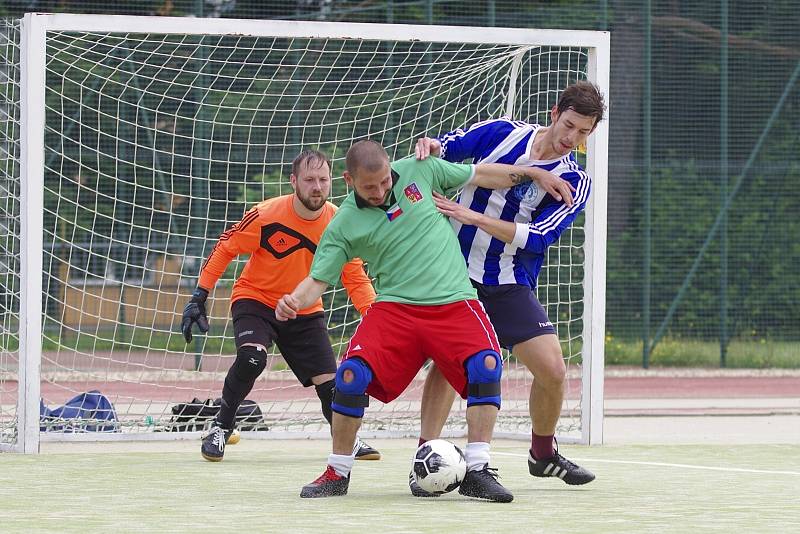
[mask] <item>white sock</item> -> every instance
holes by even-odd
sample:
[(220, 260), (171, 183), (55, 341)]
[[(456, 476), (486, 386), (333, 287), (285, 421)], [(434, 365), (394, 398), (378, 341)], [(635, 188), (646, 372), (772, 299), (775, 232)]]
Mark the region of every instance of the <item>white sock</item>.
[(354, 455), (339, 455), (331, 453), (328, 460), (328, 465), (334, 468), (337, 474), (344, 477), (348, 476), (354, 464)]
[(484, 466), (489, 464), (490, 460), (490, 444), (486, 442), (472, 442), (466, 444), (465, 456), (467, 464), (467, 470), (470, 471), (481, 470)]

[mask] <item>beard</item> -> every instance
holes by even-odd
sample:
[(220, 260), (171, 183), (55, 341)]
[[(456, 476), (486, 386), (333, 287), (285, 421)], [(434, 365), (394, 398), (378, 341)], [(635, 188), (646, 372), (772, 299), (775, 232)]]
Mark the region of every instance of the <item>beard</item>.
[(311, 211), (316, 211), (322, 208), (327, 200), (326, 196), (320, 193), (320, 196), (305, 196), (298, 192), (296, 192), (298, 198), (305, 208)]

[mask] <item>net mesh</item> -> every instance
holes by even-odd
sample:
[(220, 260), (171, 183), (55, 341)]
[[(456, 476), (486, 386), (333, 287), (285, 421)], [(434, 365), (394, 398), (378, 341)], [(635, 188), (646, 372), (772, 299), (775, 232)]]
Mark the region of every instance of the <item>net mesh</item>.
[[(506, 113), (512, 93), (515, 118), (545, 123), (561, 88), (586, 75), (586, 49), (363, 40), (49, 32), (47, 38), (44, 221), (44, 309), (41, 395), (46, 406), (57, 405), (84, 391), (99, 390), (114, 403), (121, 432), (174, 431), (173, 405), (220, 396), (223, 379), (235, 356), (228, 296), (246, 257), (232, 263), (212, 293), (208, 308), (211, 331), (187, 346), (180, 334), (180, 313), (196, 283), (200, 266), (222, 232), (257, 201), (290, 192), (288, 163), (305, 147), (319, 148), (332, 157), (334, 181), (331, 201), (338, 204), (348, 192), (341, 177), (344, 154), (353, 141), (367, 136), (382, 143), (393, 159), (409, 155), (418, 136), (434, 135)], [(540, 278), (539, 296), (559, 330), (570, 377), (561, 435), (579, 433), (584, 225), (581, 217), (551, 250)], [(313, 388), (302, 389), (274, 347), (266, 368), (248, 398), (258, 402), (272, 432), (328, 433)], [(365, 431), (414, 434), (417, 430), (423, 371), (400, 399), (386, 406), (373, 401), (364, 420)], [(15, 303), (19, 176), (12, 162), (3, 170), (3, 224), (10, 228), (0, 243), (5, 294)], [(496, 432), (529, 433), (528, 403), (529, 373), (506, 355), (504, 402)], [(3, 316), (0, 388), (3, 429), (13, 429), (16, 388), (14, 381), (17, 308), (1, 303)], [(359, 319), (342, 288), (334, 288), (323, 297), (334, 352), (340, 353)], [(18, 105), (15, 101), (17, 40), (6, 25), (5, 57), (4, 150), (16, 150)], [(458, 400), (447, 425), (450, 432), (463, 432), (465, 404)]]

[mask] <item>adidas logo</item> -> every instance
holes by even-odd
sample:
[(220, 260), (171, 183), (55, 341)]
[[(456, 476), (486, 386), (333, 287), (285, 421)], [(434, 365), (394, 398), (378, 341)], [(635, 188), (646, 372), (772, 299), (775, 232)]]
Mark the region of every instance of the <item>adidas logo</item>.
[(566, 474), (567, 474), (567, 470), (555, 464), (551, 463), (544, 469), (544, 474), (557, 477), (563, 479)]
[(361, 346), (359, 345), (361, 344), (357, 344), (356, 346), (351, 349), (354, 350), (363, 350)]
[(279, 238), (279, 240), (277, 242), (278, 245), (285, 246), (286, 244), (285, 240), (283, 238)]

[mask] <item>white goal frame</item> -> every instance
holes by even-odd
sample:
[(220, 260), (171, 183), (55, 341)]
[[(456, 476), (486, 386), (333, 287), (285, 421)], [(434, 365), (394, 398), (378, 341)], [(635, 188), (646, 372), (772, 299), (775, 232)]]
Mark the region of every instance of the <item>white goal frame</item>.
[[(580, 47), (588, 49), (588, 79), (598, 85), (607, 98), (609, 94), (610, 38), (609, 32), (471, 27), (249, 20), (57, 14), (26, 14), (21, 24), (21, 225), (20, 248), (21, 252), (17, 439), (11, 450), (22, 453), (38, 453), (40, 444), (39, 417), (41, 360), (42, 356), (43, 220), (46, 48), (45, 42), (47, 31), (119, 32), (151, 34), (232, 35), (260, 37), (337, 38), (529, 45)], [(603, 389), (605, 310), (606, 218), (608, 140), (608, 120), (603, 120), (589, 138), (587, 149), (587, 171), (594, 181), (585, 221), (585, 261), (583, 335), (581, 435), (578, 441), (587, 444), (603, 443)], [(143, 439), (138, 437), (107, 434), (93, 436), (82, 435), (82, 439)], [(509, 111), (513, 111), (513, 90), (509, 90)], [(161, 439), (176, 439), (176, 434), (163, 433)]]

